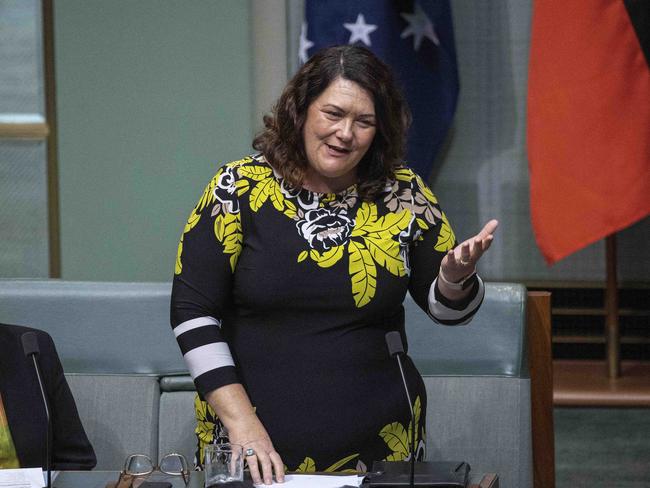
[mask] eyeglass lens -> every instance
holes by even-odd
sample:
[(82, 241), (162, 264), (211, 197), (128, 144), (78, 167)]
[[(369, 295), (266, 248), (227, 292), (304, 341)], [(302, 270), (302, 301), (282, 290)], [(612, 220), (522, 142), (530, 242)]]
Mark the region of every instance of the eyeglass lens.
[(161, 459), (160, 464), (160, 470), (165, 473), (170, 474), (181, 474), (187, 472), (188, 468), (184, 457), (180, 455), (176, 454), (168, 454)]
[(135, 455), (131, 455), (127, 460), (125, 468), (126, 473), (135, 475), (142, 474), (147, 474), (153, 472), (153, 464), (151, 460), (148, 456), (144, 455), (137, 454)]

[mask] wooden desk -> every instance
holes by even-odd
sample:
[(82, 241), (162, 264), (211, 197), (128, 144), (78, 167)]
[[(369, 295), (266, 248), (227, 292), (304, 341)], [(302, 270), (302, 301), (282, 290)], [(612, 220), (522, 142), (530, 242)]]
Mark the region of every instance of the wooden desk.
[(478, 483), (470, 482), (469, 488), (499, 488), (499, 482), (498, 475), (491, 473), (490, 474), (486, 474), (482, 477)]

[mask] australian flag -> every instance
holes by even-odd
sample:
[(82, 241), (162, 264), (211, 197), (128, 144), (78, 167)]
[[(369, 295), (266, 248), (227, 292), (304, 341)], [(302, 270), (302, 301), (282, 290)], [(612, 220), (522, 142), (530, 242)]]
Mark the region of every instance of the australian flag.
[(392, 68), (413, 113), (413, 124), (409, 132), (407, 164), (423, 177), (428, 178), (432, 172), (434, 160), (444, 141), (455, 111), (459, 86), (451, 13), (449, 0), (305, 0), (305, 19), (301, 29), (299, 53), (300, 62), (304, 63), (312, 54), (325, 47), (342, 44), (361, 44), (370, 49)]

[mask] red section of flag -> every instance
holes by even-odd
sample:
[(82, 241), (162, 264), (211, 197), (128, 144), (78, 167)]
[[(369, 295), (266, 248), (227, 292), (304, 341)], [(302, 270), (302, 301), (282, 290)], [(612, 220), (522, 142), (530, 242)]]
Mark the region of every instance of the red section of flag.
[(650, 70), (622, 0), (537, 0), (534, 6), (529, 72), (527, 141), (530, 172), (532, 222), (538, 244), (547, 262), (551, 264), (582, 248), (643, 218), (650, 213)]

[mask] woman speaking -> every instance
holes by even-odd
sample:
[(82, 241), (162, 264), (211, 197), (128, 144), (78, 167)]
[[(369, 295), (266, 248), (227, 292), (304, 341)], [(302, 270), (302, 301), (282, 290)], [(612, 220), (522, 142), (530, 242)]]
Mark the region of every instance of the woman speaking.
[(437, 200), (424, 181), (402, 162), (410, 114), (387, 66), (367, 49), (355, 45), (328, 48), (312, 57), (289, 82), (253, 145), (259, 153), (222, 166), (208, 185), (185, 226), (178, 249), (171, 305), (172, 327), (200, 396), (197, 400), (199, 463), (204, 444), (223, 440), (242, 445), (255, 483), (283, 481), (284, 469), (328, 471), (351, 469), (363, 471), (375, 460), (401, 460), (410, 457), (410, 435), (415, 435), (416, 457), (423, 457), (426, 395), (422, 378), (409, 358), (405, 363), (405, 373), (417, 421), (415, 433), (409, 432), (410, 415), (398, 369), (385, 344), (385, 333), (395, 330), (405, 336), (403, 303), (407, 290), (434, 321), (450, 325), (466, 323), (478, 309), (485, 293), (475, 265), (490, 245), (497, 222), (491, 221), (475, 236), (456, 246), (455, 236)]

